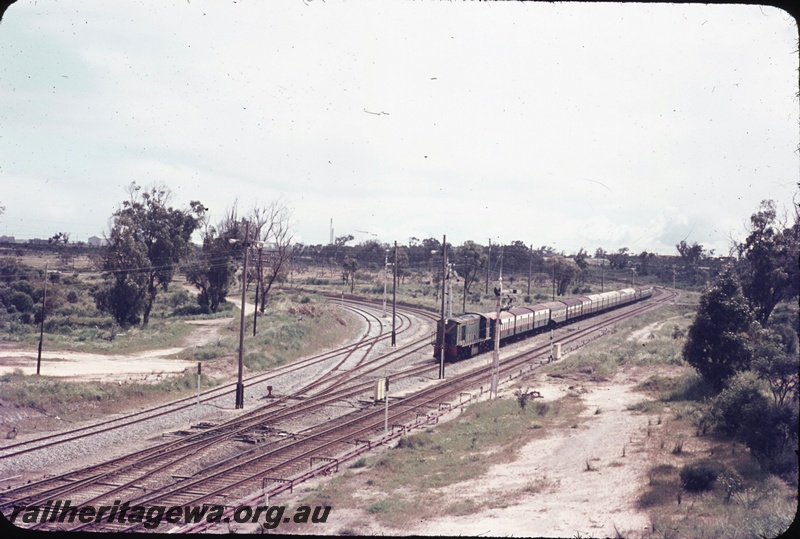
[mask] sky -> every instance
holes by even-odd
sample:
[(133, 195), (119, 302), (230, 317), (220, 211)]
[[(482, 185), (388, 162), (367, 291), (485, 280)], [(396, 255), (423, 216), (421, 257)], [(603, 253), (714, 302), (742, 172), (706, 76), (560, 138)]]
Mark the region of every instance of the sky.
[(236, 203), (241, 213), (281, 198), (291, 209), (294, 240), (308, 244), (328, 244), (332, 219), (334, 235), (406, 245), (410, 238), (446, 237), (453, 246), (468, 241), (551, 246), (568, 254), (581, 248), (674, 254), (681, 239), (727, 255), (732, 241), (744, 239), (749, 218), (765, 198), (775, 200), (781, 210), (790, 211), (800, 176), (798, 101), (798, 28), (793, 16), (775, 7), (753, 5), (273, 0), (203, 1), (18, 0), (0, 21), (0, 206), (0, 234), (26, 239), (68, 232), (74, 242), (105, 234), (131, 183), (168, 186), (176, 208), (198, 199), (208, 207), (212, 225)]

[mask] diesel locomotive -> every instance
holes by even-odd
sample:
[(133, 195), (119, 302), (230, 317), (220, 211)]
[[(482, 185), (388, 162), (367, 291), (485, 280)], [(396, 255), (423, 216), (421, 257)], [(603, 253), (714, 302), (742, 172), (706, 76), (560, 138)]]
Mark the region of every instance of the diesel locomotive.
[[(555, 301), (528, 306), (521, 306), (501, 311), (499, 315), (495, 312), (485, 313), (469, 313), (456, 317), (449, 318), (445, 321), (444, 352), (445, 361), (449, 362), (468, 358), (493, 349), (495, 334), (499, 325), (500, 345), (545, 331), (628, 304), (651, 297), (653, 293), (653, 286), (643, 286), (581, 296), (575, 296)], [(442, 326), (441, 321), (437, 324), (433, 357), (437, 359), (441, 357), (441, 336)]]

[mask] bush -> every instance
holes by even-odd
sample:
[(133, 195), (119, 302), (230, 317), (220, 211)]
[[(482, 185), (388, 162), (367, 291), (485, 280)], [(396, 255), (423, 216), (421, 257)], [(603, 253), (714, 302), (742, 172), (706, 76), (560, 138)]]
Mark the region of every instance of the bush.
[(174, 309), (190, 305), (193, 303), (192, 297), (188, 291), (184, 289), (180, 289), (167, 297), (167, 304)]
[(33, 310), (34, 302), (31, 296), (24, 292), (20, 291), (15, 291), (11, 297), (10, 303), (15, 307), (17, 312), (25, 313), (29, 313)]
[(748, 372), (737, 375), (731, 380), (727, 387), (714, 399), (711, 410), (717, 429), (726, 434), (735, 435), (759, 423), (769, 407), (769, 401), (761, 392), (761, 382), (757, 380), (754, 374)]
[(679, 473), (682, 487), (686, 490), (692, 492), (701, 492), (710, 490), (719, 475), (720, 471), (717, 464), (709, 461), (700, 461), (700, 462), (684, 466)]

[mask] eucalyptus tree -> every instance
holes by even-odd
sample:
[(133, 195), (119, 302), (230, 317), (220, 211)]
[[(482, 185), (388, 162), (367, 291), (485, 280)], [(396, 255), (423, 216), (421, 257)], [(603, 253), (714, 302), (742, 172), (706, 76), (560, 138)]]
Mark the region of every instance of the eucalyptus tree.
[(744, 242), (736, 246), (740, 257), (742, 272), (743, 290), (751, 305), (757, 319), (762, 325), (766, 323), (775, 307), (780, 301), (790, 299), (798, 295), (800, 284), (800, 271), (798, 271), (798, 253), (800, 249), (800, 218), (796, 207), (793, 225), (781, 225), (777, 219), (776, 204), (772, 201), (763, 201), (758, 212), (751, 216), (748, 236)]
[(185, 273), (187, 280), (198, 289), (198, 303), (204, 312), (217, 312), (226, 299), (230, 288), (234, 283), (239, 261), (243, 255), (245, 228), (243, 220), (239, 219), (235, 204), (216, 226), (206, 226), (202, 233), (202, 247), (195, 248), (193, 255), (186, 267)]
[(577, 263), (572, 259), (568, 259), (562, 256), (553, 256), (545, 261), (546, 271), (551, 275), (555, 285), (557, 295), (561, 296), (565, 295), (570, 284), (581, 274), (581, 270)]
[(192, 234), (203, 224), (206, 209), (200, 202), (192, 201), (187, 209), (177, 209), (170, 206), (171, 191), (163, 186), (155, 186), (144, 190), (134, 182), (128, 188), (129, 197), (112, 216), (113, 224), (108, 235), (102, 263), (104, 283), (94, 294), (97, 307), (112, 314), (119, 325), (126, 326), (141, 323), (146, 326), (159, 289), (166, 291), (179, 263), (190, 254)]
[(480, 281), (481, 277), (484, 273), (488, 257), (483, 247), (470, 240), (465, 242), (457, 248), (455, 260), (456, 271), (464, 278), (465, 294), (469, 294), (471, 285)]
[(249, 218), (253, 232), (253, 240), (256, 250), (255, 265), (259, 291), (257, 301), (260, 312), (264, 313), (269, 292), (276, 281), (283, 280), (288, 272), (288, 266), (295, 251), (292, 246), (293, 236), (290, 225), (291, 213), (289, 206), (280, 198), (264, 206), (257, 206), (253, 209)]

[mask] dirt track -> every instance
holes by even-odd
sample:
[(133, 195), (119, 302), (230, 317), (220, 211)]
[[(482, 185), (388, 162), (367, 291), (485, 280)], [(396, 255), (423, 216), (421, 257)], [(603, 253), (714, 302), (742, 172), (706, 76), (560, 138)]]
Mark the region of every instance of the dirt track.
[[(218, 318), (208, 320), (186, 321), (195, 328), (180, 344), (180, 346), (123, 355), (117, 354), (101, 354), (66, 351), (42, 351), (41, 375), (83, 381), (123, 382), (128, 381), (155, 381), (164, 375), (183, 372), (187, 368), (195, 366), (197, 362), (170, 357), (189, 347), (211, 343), (218, 338), (220, 329), (231, 322), (234, 318)], [(20, 368), (25, 375), (35, 374), (38, 351), (35, 347), (22, 348), (10, 343), (0, 343), (0, 374), (8, 373)], [(252, 315), (255, 309), (254, 304), (245, 304), (245, 315)]]

